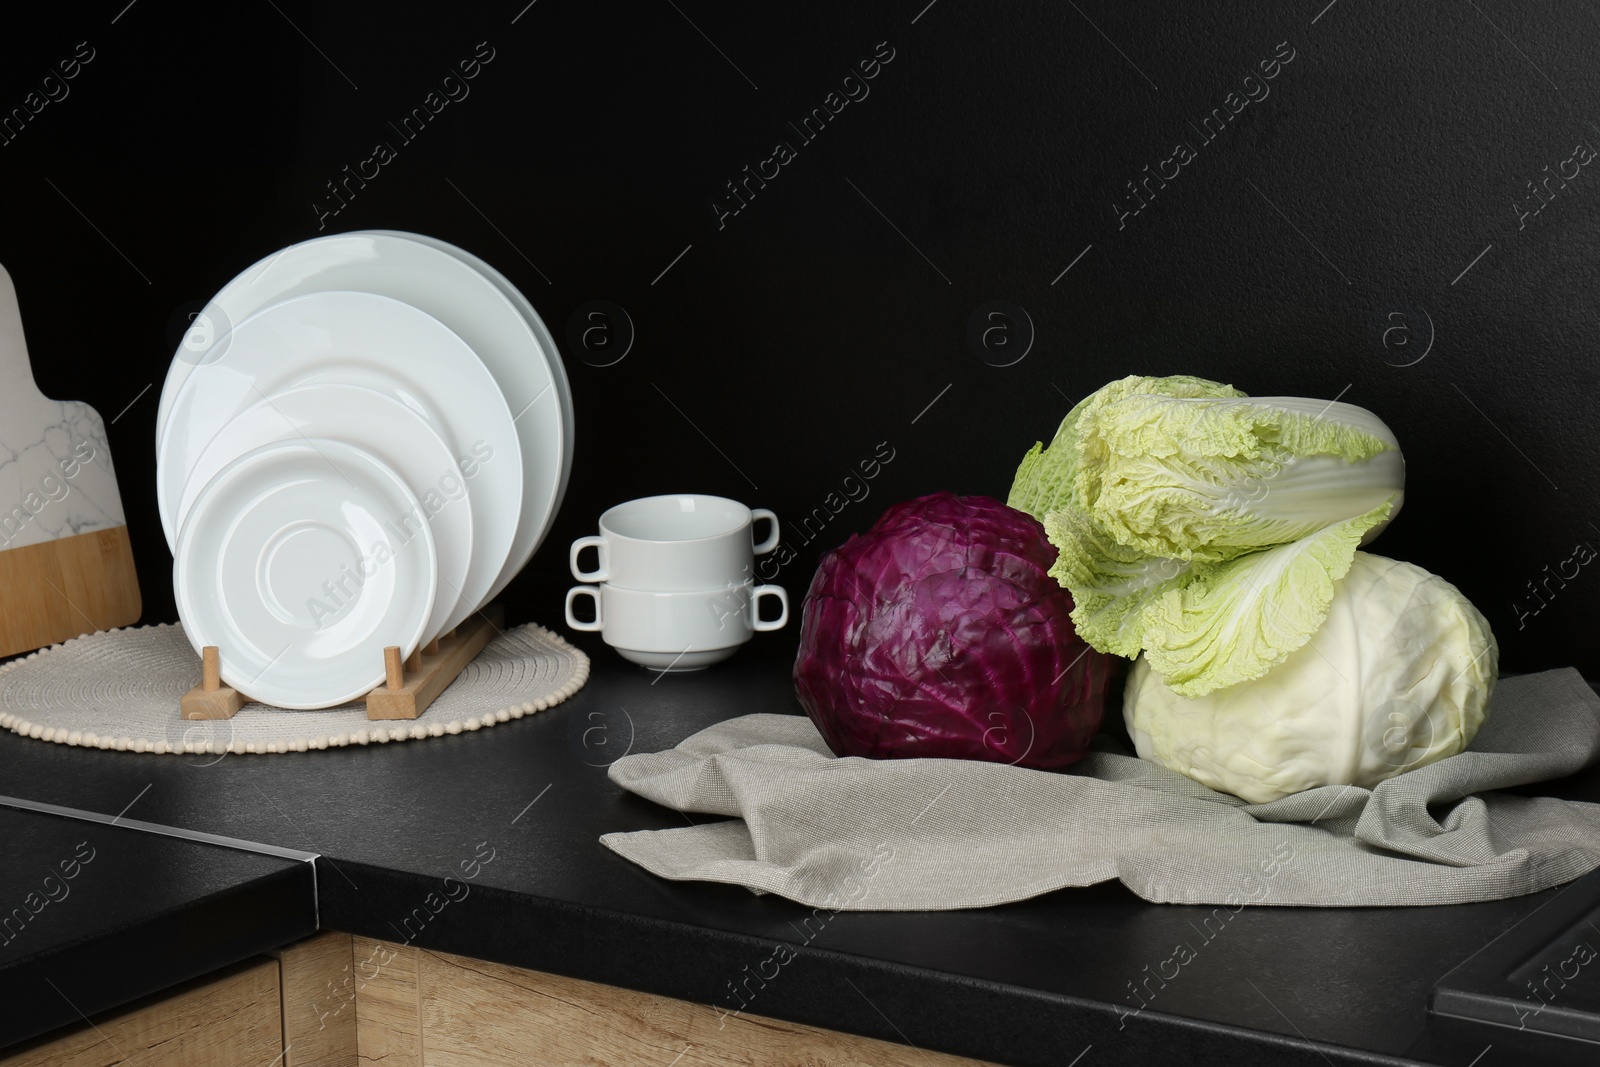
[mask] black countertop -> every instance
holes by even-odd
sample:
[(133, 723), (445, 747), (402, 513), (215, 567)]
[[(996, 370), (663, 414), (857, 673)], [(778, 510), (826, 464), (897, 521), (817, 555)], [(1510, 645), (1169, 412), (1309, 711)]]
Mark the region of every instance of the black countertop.
[(314, 875), (311, 863), (153, 834), (136, 829), (0, 807), (0, 1047), (82, 1020), (92, 1014), (306, 936), (317, 930)]
[[(608, 831), (679, 826), (686, 817), (625, 793), (607, 780), (605, 766), (626, 752), (664, 749), (711, 723), (747, 712), (798, 712), (788, 677), (793, 637), (780, 634), (705, 672), (655, 679), (594, 641), (578, 641), (595, 660), (588, 686), (564, 704), (531, 717), (459, 736), (302, 754), (214, 757), (158, 756), (84, 750), (0, 734), (0, 793), (109, 814), (135, 803), (126, 817), (316, 852), (321, 926), (733, 1008), (732, 987), (784, 942), (804, 948), (748, 1005), (748, 1011), (1014, 1065), (1066, 1065), (1092, 1044), (1092, 1063), (1417, 1063), (1485, 1067), (1526, 1062), (1529, 1038), (1509, 1030), (1486, 1034), (1427, 1014), (1428, 993), (1440, 977), (1558, 893), (1448, 907), (1337, 909), (1255, 907), (1241, 913), (1140, 1013), (1129, 988), (1188, 938), (1207, 908), (1146, 904), (1118, 884), (1063, 890), (1011, 906), (943, 913), (839, 913), (808, 945), (796, 929), (809, 908), (730, 886), (662, 881), (610, 853), (596, 839)], [(1587, 800), (1600, 797), (1600, 774), (1591, 772), (1538, 790)], [(423, 905), (448, 876), (471, 886), (435, 914)], [(1540, 1054), (1554, 1064), (1580, 1046), (1555, 1045)], [(89, 926), (88, 907), (61, 914)]]

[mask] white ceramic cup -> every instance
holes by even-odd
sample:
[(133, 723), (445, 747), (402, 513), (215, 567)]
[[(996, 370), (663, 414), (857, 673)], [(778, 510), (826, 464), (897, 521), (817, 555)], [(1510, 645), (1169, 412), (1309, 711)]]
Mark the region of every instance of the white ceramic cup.
[[(725, 589), (753, 579), (754, 556), (772, 551), (779, 542), (779, 525), (772, 510), (749, 508), (733, 499), (697, 494), (671, 494), (632, 500), (608, 509), (600, 518), (598, 536), (586, 536), (574, 542), (569, 556), (573, 576), (581, 582), (605, 582), (620, 588), (666, 592), (690, 592)], [(599, 558), (595, 570), (585, 571), (579, 565), (579, 553), (593, 546)], [(753, 543), (755, 522), (765, 519), (771, 524), (769, 535), (758, 544)]]
[[(782, 587), (744, 582), (720, 589), (692, 591), (657, 591), (623, 588), (608, 583), (576, 585), (567, 592), (565, 607), (566, 625), (575, 630), (602, 633), (604, 640), (627, 659), (657, 670), (678, 672), (699, 669), (731, 656), (753, 633), (781, 629), (789, 619), (788, 595)], [(594, 600), (594, 621), (579, 621), (574, 612), (575, 600), (582, 595)], [(776, 598), (782, 610), (775, 620), (761, 620), (758, 605), (762, 598)]]

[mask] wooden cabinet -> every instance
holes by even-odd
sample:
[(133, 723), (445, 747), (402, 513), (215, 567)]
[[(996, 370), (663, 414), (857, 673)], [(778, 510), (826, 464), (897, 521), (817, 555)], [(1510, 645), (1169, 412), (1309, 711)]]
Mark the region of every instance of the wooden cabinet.
[(281, 1008), (284, 1048), (283, 1067), (357, 1067), (355, 989), (352, 977), (352, 937), (344, 933), (326, 932), (274, 952), (280, 966)]
[(642, 1063), (702, 1067), (983, 1067), (976, 1061), (759, 1016), (726, 1014), (704, 1005), (544, 973), (356, 937), (358, 1047), (362, 1067), (634, 1067)]
[(686, 1001), (339, 933), (324, 933), (155, 1001), (97, 1018), (77, 1030), (0, 1055), (0, 1067), (105, 1067), (124, 1063), (170, 1067), (567, 1067), (635, 1067), (639, 1064), (692, 1067), (984, 1067), (977, 1061), (749, 1014), (735, 1015)]

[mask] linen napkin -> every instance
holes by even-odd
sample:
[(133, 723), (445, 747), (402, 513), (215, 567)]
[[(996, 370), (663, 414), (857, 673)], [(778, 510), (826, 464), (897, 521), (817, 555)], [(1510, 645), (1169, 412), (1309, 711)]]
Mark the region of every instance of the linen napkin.
[(606, 834), (600, 840), (618, 854), (664, 878), (732, 883), (831, 910), (939, 910), (993, 905), (1116, 878), (1146, 901), (1211, 905), (1395, 906), (1459, 903), (1528, 894), (1575, 878), (1600, 865), (1600, 805), (1495, 792), (1499, 789), (1566, 776), (1591, 763), (1600, 751), (1600, 699), (1571, 668), (1500, 680), (1486, 721), (1468, 751), (1384, 781), (1374, 789), (1329, 785), (1256, 806), (1096, 741), (1099, 748), (1065, 774), (965, 760), (835, 758), (807, 717), (778, 714), (748, 714), (699, 731), (669, 751), (625, 756), (609, 768), (610, 779), (636, 794), (680, 811), (732, 816), (736, 819), (663, 830)]

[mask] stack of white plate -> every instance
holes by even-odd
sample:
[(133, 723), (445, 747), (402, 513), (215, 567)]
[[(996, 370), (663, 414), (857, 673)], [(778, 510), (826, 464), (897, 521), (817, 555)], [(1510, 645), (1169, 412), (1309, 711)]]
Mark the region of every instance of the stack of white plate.
[(502, 590), (528, 561), (545, 536), (564, 495), (572, 455), (573, 419), (569, 385), (553, 338), (529, 302), (504, 276), (470, 253), (433, 238), (399, 232), (371, 231), (318, 238), (285, 249), (251, 266), (222, 289), (192, 322), (164, 383), (157, 420), (158, 501), (165, 534), (175, 556), (174, 581), (179, 614), (194, 649), (217, 645), (223, 681), (257, 700), (287, 708), (323, 708), (355, 700), (383, 680), (383, 648), (395, 644), (406, 654), (455, 628)]

